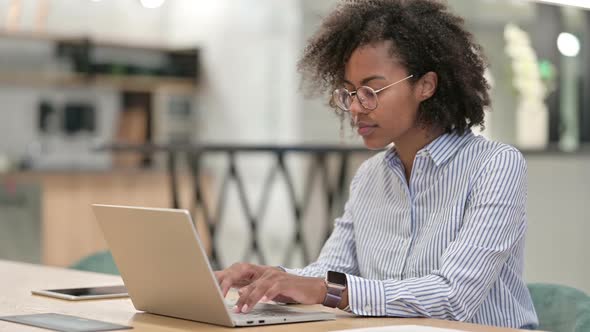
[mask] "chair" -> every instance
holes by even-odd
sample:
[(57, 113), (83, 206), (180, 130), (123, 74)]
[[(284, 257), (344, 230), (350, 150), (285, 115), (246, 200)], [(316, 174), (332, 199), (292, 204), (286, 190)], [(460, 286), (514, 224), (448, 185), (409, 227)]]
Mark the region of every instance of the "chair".
[(590, 331), (590, 297), (580, 290), (571, 287), (553, 284), (534, 283), (528, 286), (539, 321), (539, 330), (559, 332), (586, 332)]
[(118, 275), (120, 274), (111, 254), (110, 251), (101, 251), (88, 256), (69, 267), (78, 270), (94, 272), (109, 274)]

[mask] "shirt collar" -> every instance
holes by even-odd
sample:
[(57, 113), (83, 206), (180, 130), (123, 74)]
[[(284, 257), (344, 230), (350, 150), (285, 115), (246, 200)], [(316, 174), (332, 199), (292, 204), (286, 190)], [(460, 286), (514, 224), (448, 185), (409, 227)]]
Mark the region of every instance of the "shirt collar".
[(389, 164), (393, 166), (394, 165), (401, 163), (399, 156), (396, 149), (395, 145), (392, 144), (386, 151), (385, 154), (385, 161)]
[[(470, 138), (474, 136), (470, 129), (467, 129), (463, 135), (458, 134), (457, 131), (442, 134), (419, 151), (418, 153), (425, 152), (430, 157), (437, 167), (444, 163), (457, 153), (457, 152), (465, 143)], [(386, 161), (390, 163), (396, 164), (401, 162), (398, 154), (394, 145), (386, 151), (385, 156)]]

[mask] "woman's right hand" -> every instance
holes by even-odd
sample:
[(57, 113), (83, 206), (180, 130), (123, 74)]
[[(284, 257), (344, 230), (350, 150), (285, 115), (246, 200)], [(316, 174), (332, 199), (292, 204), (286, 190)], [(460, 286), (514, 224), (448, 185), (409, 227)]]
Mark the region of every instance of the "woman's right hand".
[(262, 276), (267, 269), (277, 269), (279, 268), (246, 263), (235, 263), (222, 271), (215, 271), (215, 275), (222, 291), (224, 298), (232, 287), (241, 288), (250, 284)]

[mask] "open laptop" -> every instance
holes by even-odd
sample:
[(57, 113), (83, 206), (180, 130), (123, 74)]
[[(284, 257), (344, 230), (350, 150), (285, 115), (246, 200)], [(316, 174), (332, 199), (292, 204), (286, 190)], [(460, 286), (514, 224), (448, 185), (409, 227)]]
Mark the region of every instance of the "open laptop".
[(223, 297), (221, 291), (195, 229), (189, 213), (185, 210), (144, 208), (95, 204), (92, 208), (124, 282), (135, 309), (156, 314), (233, 327), (312, 321), (335, 319), (335, 314), (319, 311), (313, 312), (275, 304), (257, 304), (249, 314), (235, 313)]

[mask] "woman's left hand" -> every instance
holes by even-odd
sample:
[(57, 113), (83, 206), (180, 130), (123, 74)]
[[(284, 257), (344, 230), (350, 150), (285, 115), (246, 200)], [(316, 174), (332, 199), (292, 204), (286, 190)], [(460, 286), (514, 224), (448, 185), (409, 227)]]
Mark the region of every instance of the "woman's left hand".
[(294, 275), (274, 269), (268, 269), (260, 278), (248, 285), (238, 290), (240, 296), (236, 304), (235, 312), (247, 313), (260, 301), (274, 300), (282, 303), (286, 299), (303, 304), (321, 304), (326, 296), (327, 290), (325, 282), (323, 278), (302, 277)]

